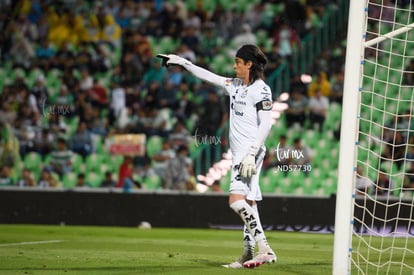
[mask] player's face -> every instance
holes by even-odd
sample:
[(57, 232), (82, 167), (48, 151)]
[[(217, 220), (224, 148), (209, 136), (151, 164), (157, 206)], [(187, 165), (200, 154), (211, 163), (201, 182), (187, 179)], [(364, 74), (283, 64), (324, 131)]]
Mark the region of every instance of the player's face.
[(237, 77), (243, 80), (247, 83), (249, 78), (249, 72), (251, 65), (251, 61), (246, 62), (242, 59), (237, 57), (235, 58), (235, 62), (233, 66), (236, 76)]

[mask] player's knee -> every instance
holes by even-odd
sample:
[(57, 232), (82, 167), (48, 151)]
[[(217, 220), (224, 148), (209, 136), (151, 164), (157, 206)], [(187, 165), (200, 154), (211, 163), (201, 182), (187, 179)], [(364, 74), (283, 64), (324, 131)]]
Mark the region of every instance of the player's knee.
[(246, 209), (246, 206), (248, 206), (247, 202), (244, 200), (237, 200), (231, 203), (230, 204), (230, 208), (235, 212), (238, 214), (242, 211), (244, 210), (242, 209)]

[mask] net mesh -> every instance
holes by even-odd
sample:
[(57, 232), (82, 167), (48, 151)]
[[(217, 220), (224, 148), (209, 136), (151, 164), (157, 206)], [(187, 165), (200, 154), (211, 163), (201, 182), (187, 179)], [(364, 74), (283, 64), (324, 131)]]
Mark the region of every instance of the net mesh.
[(413, 222), (414, 164), (414, 58), (414, 32), (413, 28), (414, 16), (411, 1), (384, 1), (367, 1), (366, 11), (364, 59), (361, 64), (363, 73), (361, 81), (359, 113), (358, 151), (355, 168), (356, 177), (355, 186), (354, 215), (351, 274), (414, 274), (414, 226)]

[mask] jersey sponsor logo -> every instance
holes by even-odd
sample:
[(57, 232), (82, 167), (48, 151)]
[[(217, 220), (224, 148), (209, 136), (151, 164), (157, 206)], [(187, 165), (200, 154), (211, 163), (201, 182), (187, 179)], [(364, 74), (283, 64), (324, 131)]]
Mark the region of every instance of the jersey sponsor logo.
[(248, 104), (244, 101), (237, 100), (235, 101), (234, 102), (234, 103), (239, 104), (245, 106)]
[(237, 111), (235, 109), (235, 115), (239, 116), (243, 116), (245, 114), (243, 112)]

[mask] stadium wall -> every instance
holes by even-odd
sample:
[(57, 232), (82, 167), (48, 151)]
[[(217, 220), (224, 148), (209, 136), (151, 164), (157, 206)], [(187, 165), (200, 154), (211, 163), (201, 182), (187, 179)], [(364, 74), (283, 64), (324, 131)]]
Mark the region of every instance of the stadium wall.
[[(0, 191), (0, 224), (55, 224), (78, 225), (131, 226), (136, 226), (142, 221), (147, 221), (154, 227), (209, 228), (235, 228), (242, 227), (239, 219), (227, 205), (227, 194), (202, 194), (171, 192), (143, 192), (123, 193), (116, 190), (83, 191), (53, 190), (27, 190), (9, 189)], [(259, 205), (263, 226), (269, 230), (333, 232), (335, 216), (335, 197), (319, 197), (277, 196), (265, 195), (263, 200)], [(399, 214), (403, 216), (410, 215), (409, 209), (401, 208)], [(385, 208), (379, 211), (386, 212)]]

